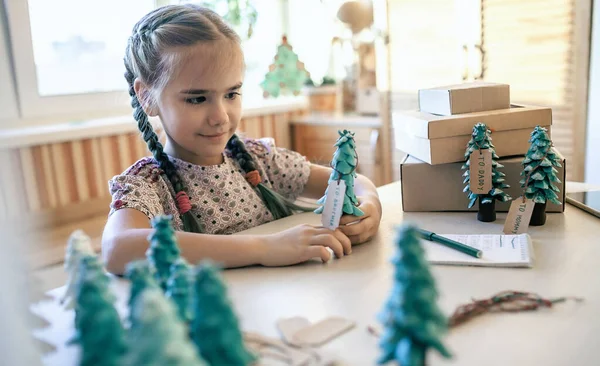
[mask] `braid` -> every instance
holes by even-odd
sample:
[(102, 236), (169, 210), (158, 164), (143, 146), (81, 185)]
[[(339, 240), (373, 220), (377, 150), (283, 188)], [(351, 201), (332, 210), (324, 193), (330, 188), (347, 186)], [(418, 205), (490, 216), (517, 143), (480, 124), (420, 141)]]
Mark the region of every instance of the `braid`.
[[(295, 204), (283, 196), (273, 190), (262, 183), (257, 183), (257, 188), (263, 201), (275, 219), (283, 218), (292, 215), (296, 211), (303, 211), (305, 212), (312, 211), (312, 209), (299, 206)], [(234, 134), (227, 143), (226, 147), (231, 153), (233, 157), (238, 163), (242, 169), (246, 174), (253, 171), (257, 170), (254, 160), (247, 150), (242, 140), (235, 134)]]
[[(135, 77), (126, 64), (126, 70), (125, 77), (129, 85), (129, 94), (131, 98), (131, 105), (134, 110), (133, 115), (138, 124), (138, 128), (142, 134), (144, 140), (161, 168), (173, 186), (176, 194), (180, 192), (185, 192), (185, 188), (178, 173), (174, 164), (169, 160), (168, 155), (164, 152), (163, 147), (159, 140), (157, 135), (154, 131), (142, 106), (135, 92), (133, 84)], [(181, 216), (185, 231), (190, 232), (203, 232), (202, 228), (188, 208)], [(183, 208), (178, 199), (176, 199), (177, 208), (181, 212)]]

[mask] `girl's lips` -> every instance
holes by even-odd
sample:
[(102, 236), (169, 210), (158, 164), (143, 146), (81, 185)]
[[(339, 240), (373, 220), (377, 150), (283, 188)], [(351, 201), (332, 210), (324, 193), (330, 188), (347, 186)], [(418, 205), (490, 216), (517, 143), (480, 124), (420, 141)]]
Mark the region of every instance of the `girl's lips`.
[(226, 135), (226, 132), (223, 132), (223, 133), (215, 135), (209, 135), (199, 134), (199, 136), (200, 136), (211, 141), (217, 141), (219, 140)]

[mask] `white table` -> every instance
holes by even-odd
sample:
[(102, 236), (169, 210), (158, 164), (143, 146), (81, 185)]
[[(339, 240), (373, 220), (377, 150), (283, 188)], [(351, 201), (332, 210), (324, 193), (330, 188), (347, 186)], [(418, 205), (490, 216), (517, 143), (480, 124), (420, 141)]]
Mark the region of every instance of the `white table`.
[[(442, 266), (432, 266), (440, 295), (439, 306), (448, 315), (458, 306), (474, 298), (485, 298), (504, 290), (519, 290), (535, 292), (545, 297), (578, 296), (586, 299), (583, 303), (568, 302), (535, 312), (515, 314), (488, 314), (473, 320), (450, 331), (444, 341), (455, 357), (450, 361), (443, 360), (434, 353), (428, 355), (429, 365), (596, 365), (600, 364), (600, 220), (568, 204), (565, 214), (550, 214), (544, 227), (531, 227), (529, 232), (533, 239), (536, 261), (533, 269), (521, 269)], [(372, 365), (379, 354), (376, 338), (366, 330), (369, 325), (380, 326), (375, 319), (390, 291), (392, 270), (389, 260), (395, 249), (392, 243), (394, 225), (407, 220), (439, 233), (473, 234), (478, 233), (501, 233), (505, 214), (499, 214), (496, 223), (478, 223), (475, 213), (403, 213), (401, 209), (400, 186), (395, 183), (379, 188), (383, 206), (383, 218), (378, 236), (370, 242), (354, 248), (353, 254), (325, 265), (316, 262), (285, 268), (251, 268), (227, 270), (225, 276), (231, 297), (244, 330), (255, 331), (268, 336), (278, 336), (274, 322), (281, 317), (304, 316), (313, 322), (334, 314), (357, 321), (357, 327), (323, 347), (330, 354), (336, 354), (342, 365)], [(54, 337), (60, 343), (72, 334), (72, 315), (61, 311), (54, 303), (38, 308), (52, 320), (52, 328), (39, 334), (43, 338)], [(302, 214), (252, 229), (253, 233), (269, 233), (304, 222), (319, 224), (319, 216), (311, 214)], [(46, 358), (46, 365), (74, 366), (73, 352), (61, 347), (57, 353)], [(127, 285), (117, 281), (115, 288), (123, 305), (127, 292)]]

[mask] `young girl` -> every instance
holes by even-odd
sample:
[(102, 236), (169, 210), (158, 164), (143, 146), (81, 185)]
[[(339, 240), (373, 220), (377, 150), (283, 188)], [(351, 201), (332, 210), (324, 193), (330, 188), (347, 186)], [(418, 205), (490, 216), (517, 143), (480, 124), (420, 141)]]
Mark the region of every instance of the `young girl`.
[[(279, 266), (296, 264), (314, 258), (329, 259), (329, 246), (338, 258), (351, 253), (351, 245), (367, 241), (377, 232), (381, 216), (381, 207), (374, 185), (362, 175), (355, 180), (355, 189), (364, 217), (343, 216), (338, 230), (303, 225), (269, 235), (227, 235), (290, 215), (295, 207), (291, 203), (299, 196), (318, 198), (324, 194), (331, 169), (309, 163), (301, 154), (275, 147), (271, 139), (243, 141), (234, 134), (241, 118), (241, 89), (245, 66), (239, 38), (218, 15), (208, 9), (188, 4), (161, 7), (148, 14), (135, 25), (125, 55), (126, 76), (135, 119), (153, 157), (142, 159), (108, 183), (113, 200), (102, 240), (103, 255), (108, 270), (120, 275), (128, 262), (143, 257), (148, 246), (147, 238), (151, 231), (150, 219), (158, 215), (171, 215), (182, 254), (191, 264), (208, 257), (228, 267), (252, 265)], [(149, 115), (160, 117), (166, 136), (166, 144), (162, 146), (148, 119)], [(357, 220), (361, 222), (344, 226)]]

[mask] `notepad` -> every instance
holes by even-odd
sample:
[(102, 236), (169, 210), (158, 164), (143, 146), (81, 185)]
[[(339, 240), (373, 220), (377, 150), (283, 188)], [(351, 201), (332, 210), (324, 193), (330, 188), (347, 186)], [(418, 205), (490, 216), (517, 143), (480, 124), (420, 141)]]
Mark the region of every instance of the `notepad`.
[(457, 235), (441, 234), (439, 235), (473, 247), (482, 250), (483, 254), (481, 258), (476, 258), (434, 242), (425, 240), (421, 240), (426, 253), (426, 257), (429, 262), (433, 264), (465, 265), (476, 266), (517, 267), (533, 267), (533, 250), (531, 237), (527, 234), (513, 235)]

